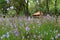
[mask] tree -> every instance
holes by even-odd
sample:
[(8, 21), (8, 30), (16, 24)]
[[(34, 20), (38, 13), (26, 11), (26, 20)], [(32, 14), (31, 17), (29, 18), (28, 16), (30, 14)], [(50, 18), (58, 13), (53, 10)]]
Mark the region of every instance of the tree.
[(30, 1), (26, 0), (25, 1), (25, 5), (26, 3), (24, 10), (25, 8), (25, 16), (29, 17), (27, 16), (31, 15), (29, 13), (28, 6), (28, 2)]
[(46, 0), (46, 13), (49, 14), (50, 14), (49, 11), (49, 0)]
[(57, 22), (58, 15), (57, 10), (57, 0), (55, 0), (55, 10), (56, 20), (56, 24)]
[(14, 10), (16, 10), (16, 15), (18, 16), (20, 13), (20, 11), (23, 11), (27, 17), (29, 15), (28, 8), (28, 0), (10, 0), (10, 5), (13, 5), (14, 6)]
[(8, 13), (7, 12), (7, 2), (4, 0), (0, 0), (0, 9), (3, 13), (4, 14)]

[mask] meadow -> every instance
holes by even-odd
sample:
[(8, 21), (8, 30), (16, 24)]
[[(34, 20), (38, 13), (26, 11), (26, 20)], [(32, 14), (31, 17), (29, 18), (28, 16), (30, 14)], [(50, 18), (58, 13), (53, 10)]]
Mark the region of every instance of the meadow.
[(2, 18), (1, 16), (0, 21), (0, 40), (60, 40), (60, 18), (58, 18), (58, 23), (54, 22), (56, 21), (55, 18), (51, 17), (52, 18), (43, 17), (45, 18), (31, 18), (27, 19), (24, 17), (23, 17), (19, 18), (21, 17), (17, 18), (18, 17), (10, 18), (5, 17), (7, 18)]

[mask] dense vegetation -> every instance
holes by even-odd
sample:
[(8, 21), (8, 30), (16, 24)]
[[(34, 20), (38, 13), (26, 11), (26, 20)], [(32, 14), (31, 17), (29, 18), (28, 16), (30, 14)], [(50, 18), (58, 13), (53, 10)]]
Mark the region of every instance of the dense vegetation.
[[(55, 22), (55, 19), (52, 18), (49, 21), (48, 18), (43, 18), (43, 19), (35, 19), (35, 18), (32, 19), (31, 20), (28, 20), (26, 18), (23, 18), (21, 19), (21, 18), (17, 18), (15, 17), (15, 18), (1, 18), (0, 21), (1, 24), (0, 24), (0, 40), (60, 40), (60, 24), (57, 25)], [(59, 18), (60, 19), (60, 17)], [(60, 21), (60, 20), (59, 21)], [(60, 23), (60, 22), (59, 23)]]
[(7, 15), (5, 14), (11, 15), (15, 15), (13, 16), (18, 15), (24, 15), (29, 16), (30, 15), (31, 16), (34, 12), (39, 11), (40, 11), (44, 12), (44, 16), (45, 14), (58, 15), (59, 15), (60, 11), (60, 0), (0, 0), (0, 14), (2, 14)]
[[(60, 40), (60, 15), (59, 17), (60, 13), (60, 0), (0, 0), (0, 40)], [(33, 16), (33, 13), (34, 15), (37, 11), (38, 13), (41, 12), (43, 13), (43, 16), (39, 16), (38, 18), (38, 15), (35, 19)]]

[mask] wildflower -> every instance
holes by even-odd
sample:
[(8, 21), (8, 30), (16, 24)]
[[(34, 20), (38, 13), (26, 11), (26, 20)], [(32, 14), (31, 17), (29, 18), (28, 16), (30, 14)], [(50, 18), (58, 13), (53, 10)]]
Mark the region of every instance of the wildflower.
[(2, 21), (4, 21), (4, 18), (2, 18)]
[(52, 30), (49, 31), (52, 32)]
[(50, 20), (51, 18), (51, 17), (48, 13), (47, 15), (47, 19)]
[(29, 34), (29, 32), (26, 32), (26, 34)]
[(29, 36), (26, 37), (29, 38)]
[(28, 21), (30, 21), (30, 17), (28, 17)]
[(52, 38), (51, 36), (51, 40), (54, 40), (53, 36)]
[(24, 36), (22, 36), (22, 39), (24, 39)]
[(12, 31), (13, 30), (8, 31), (11, 33)]
[(34, 35), (34, 38), (36, 38), (36, 35)]
[(59, 30), (54, 31), (57, 33), (58, 31)]
[(10, 10), (8, 7), (7, 10)]
[(6, 35), (4, 33), (1, 37), (2, 40)]
[(17, 26), (15, 22), (14, 25), (15, 29)]
[(15, 29), (14, 32), (15, 36), (19, 36), (19, 33), (17, 29)]
[(9, 38), (9, 32), (7, 32), (6, 37)]
[(7, 17), (6, 22), (9, 22), (9, 19)]
[(9, 8), (14, 9), (14, 7), (12, 6)]
[(28, 27), (26, 27), (26, 31), (29, 31), (31, 29)]
[(32, 27), (35, 28), (35, 26)]
[(37, 19), (37, 24), (41, 25), (38, 23), (40, 23)]
[(2, 27), (2, 30), (4, 30), (4, 27)]
[(10, 23), (11, 28), (12, 27), (12, 23)]
[(56, 34), (55, 38), (57, 39), (58, 37)]
[(41, 36), (39, 34), (38, 36), (39, 40)]
[(48, 35), (47, 31), (46, 34), (47, 35)]
[(48, 34), (45, 30), (44, 33), (45, 35), (49, 35)]
[(0, 38), (3, 39), (3, 37)]
[(60, 34), (57, 35), (60, 37)]

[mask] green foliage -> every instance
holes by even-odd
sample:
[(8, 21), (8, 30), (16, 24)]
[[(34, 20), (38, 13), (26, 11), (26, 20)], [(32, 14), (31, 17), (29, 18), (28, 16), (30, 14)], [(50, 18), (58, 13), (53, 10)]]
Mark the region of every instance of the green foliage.
[(6, 1), (4, 0), (0, 0), (0, 9), (4, 7), (6, 5)]
[(9, 10), (8, 13), (9, 16), (15, 16), (16, 15), (16, 11), (14, 10)]
[[(4, 9), (3, 10), (2, 13), (8, 8), (10, 8), (10, 6), (14, 6), (14, 9), (17, 13), (17, 9), (20, 13), (20, 14), (24, 15), (25, 13), (24, 12), (24, 8), (27, 6), (25, 0), (9, 0), (9, 1), (8, 5), (6, 0), (0, 0), (0, 10)], [(38, 0), (38, 2), (35, 0), (27, 0), (29, 1), (28, 4), (28, 8), (31, 15), (37, 11), (41, 11), (40, 10), (43, 12), (45, 12), (47, 8), (46, 7), (46, 0)], [(55, 12), (55, 0), (49, 0), (49, 8), (50, 14), (54, 14)], [(59, 14), (60, 12), (60, 0), (57, 0), (57, 8)], [(41, 7), (40, 8), (40, 6), (41, 6)], [(12, 10), (13, 10), (13, 9), (12, 8)], [(8, 14), (8, 13), (7, 12), (7, 14)], [(16, 13), (15, 12), (15, 14), (16, 14)]]

